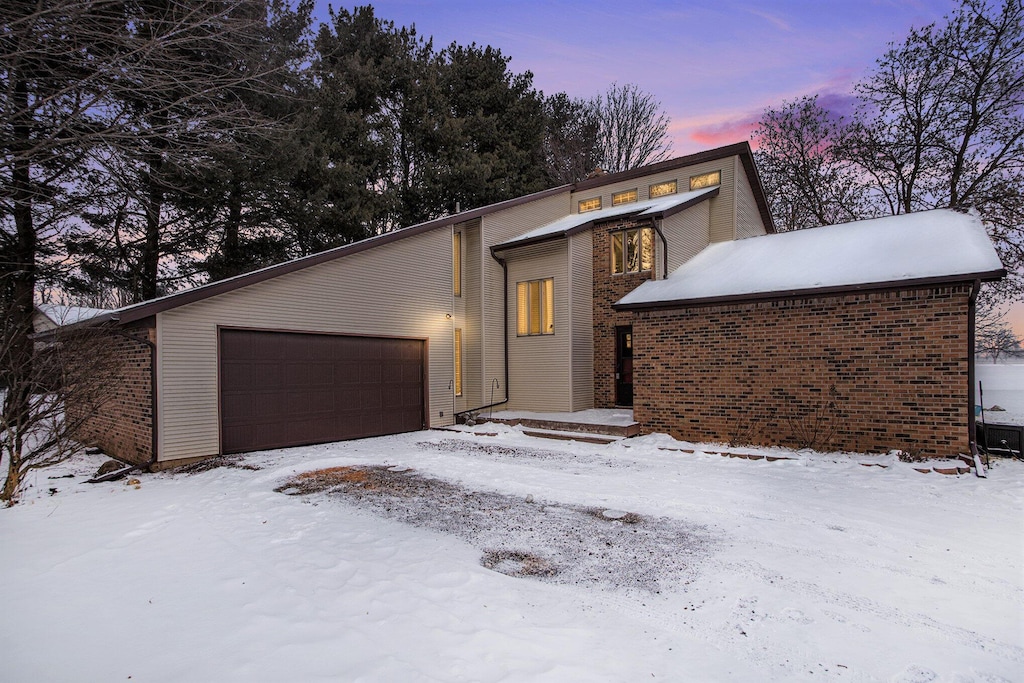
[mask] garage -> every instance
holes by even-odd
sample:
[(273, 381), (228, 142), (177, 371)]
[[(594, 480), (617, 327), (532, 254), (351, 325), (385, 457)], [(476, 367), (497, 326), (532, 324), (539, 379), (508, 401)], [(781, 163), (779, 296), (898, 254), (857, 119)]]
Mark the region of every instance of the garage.
[(423, 340), (326, 334), (229, 329), (219, 330), (219, 369), (221, 428), (221, 452), (228, 453), (304, 445), (420, 430), (425, 426), (425, 349)]

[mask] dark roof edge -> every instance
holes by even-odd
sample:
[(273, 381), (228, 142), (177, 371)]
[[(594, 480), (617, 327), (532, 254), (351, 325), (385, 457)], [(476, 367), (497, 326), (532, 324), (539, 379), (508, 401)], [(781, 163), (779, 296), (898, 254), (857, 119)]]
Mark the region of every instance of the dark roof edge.
[(738, 303), (744, 303), (809, 298), (874, 291), (916, 289), (932, 286), (979, 281), (996, 281), (1006, 276), (1005, 269), (980, 273), (965, 274), (859, 284), (769, 292), (652, 302), (642, 302), (631, 304), (612, 304), (613, 310), (656, 310), (711, 306)]
[(649, 214), (651, 216), (660, 219), (668, 218), (682, 211), (692, 207), (702, 202), (718, 196), (720, 193), (720, 185), (711, 191), (662, 211)]
[(764, 191), (749, 142), (743, 141), (738, 143), (712, 149), (646, 166), (601, 176), (578, 182), (571, 187), (574, 192), (582, 191), (603, 186), (609, 184), (725, 158), (731, 156), (739, 156), (751, 184), (760, 215), (768, 233), (775, 233), (776, 229), (767, 202)]
[[(314, 254), (271, 266), (245, 274), (193, 288), (114, 311), (114, 318), (122, 324), (135, 321), (168, 310), (268, 280), (281, 275), (294, 272), (430, 231), (442, 227), (461, 223), (540, 199), (568, 191), (571, 186), (563, 185), (557, 187), (451, 215), (442, 217)], [(98, 323), (106, 320), (89, 319)]]

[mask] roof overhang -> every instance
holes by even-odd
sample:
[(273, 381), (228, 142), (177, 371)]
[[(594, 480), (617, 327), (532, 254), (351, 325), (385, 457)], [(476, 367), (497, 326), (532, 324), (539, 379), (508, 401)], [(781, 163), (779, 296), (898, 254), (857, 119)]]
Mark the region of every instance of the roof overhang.
[(972, 283), (976, 281), (988, 282), (1000, 280), (1006, 275), (1005, 268), (993, 271), (937, 277), (911, 279), (815, 288), (798, 289), (664, 301), (654, 301), (622, 304), (618, 303), (612, 304), (612, 309), (620, 311), (635, 311), (706, 307), (722, 305), (811, 298), (862, 293), (876, 291), (891, 291), (909, 289), (919, 289)]

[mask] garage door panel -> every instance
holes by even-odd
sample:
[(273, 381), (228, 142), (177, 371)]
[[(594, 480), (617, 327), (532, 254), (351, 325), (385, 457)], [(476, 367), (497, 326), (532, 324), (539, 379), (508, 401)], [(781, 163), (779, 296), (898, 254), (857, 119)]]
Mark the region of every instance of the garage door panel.
[(224, 453), (307, 444), (417, 430), (424, 427), (424, 346), (421, 340), (388, 339), (311, 334), (231, 330), (222, 330), (220, 343), (222, 447)]

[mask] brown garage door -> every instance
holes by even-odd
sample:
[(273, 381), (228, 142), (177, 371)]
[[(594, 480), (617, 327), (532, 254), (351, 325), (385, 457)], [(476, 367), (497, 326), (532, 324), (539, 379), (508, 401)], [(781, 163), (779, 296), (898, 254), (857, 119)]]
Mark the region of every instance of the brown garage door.
[(419, 430), (424, 427), (424, 343), (418, 340), (236, 330), (220, 330), (220, 388), (222, 452), (227, 453), (318, 443)]

